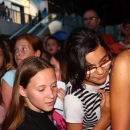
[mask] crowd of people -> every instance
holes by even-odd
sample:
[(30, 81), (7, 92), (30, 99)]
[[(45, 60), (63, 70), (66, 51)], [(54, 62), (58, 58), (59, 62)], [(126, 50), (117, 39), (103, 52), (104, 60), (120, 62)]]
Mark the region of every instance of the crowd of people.
[(3, 1), (0, 5), (0, 18), (7, 20), (11, 20), (10, 17), (10, 9), (9, 9), (7, 5), (6, 7), (4, 2)]
[[(116, 44), (111, 36), (99, 33), (98, 26), (100, 23), (100, 19), (98, 14), (94, 9), (89, 9), (83, 14), (84, 22), (84, 27), (80, 27), (73, 30), (64, 42), (64, 47), (61, 48), (60, 42), (57, 38), (50, 34), (45, 35), (42, 40), (37, 36), (30, 34), (24, 34), (15, 38), (14, 40), (8, 39), (4, 39), (0, 41), (0, 76), (1, 80), (0, 89), (0, 129), (3, 130), (111, 130), (130, 130), (130, 50), (130, 20), (125, 20), (121, 28), (124, 39), (118, 44), (123, 43), (121, 48), (116, 47)], [(66, 84), (64, 90), (62, 86), (58, 86), (58, 82)], [(60, 107), (55, 107), (58, 98)], [(118, 51), (114, 50), (118, 48)]]

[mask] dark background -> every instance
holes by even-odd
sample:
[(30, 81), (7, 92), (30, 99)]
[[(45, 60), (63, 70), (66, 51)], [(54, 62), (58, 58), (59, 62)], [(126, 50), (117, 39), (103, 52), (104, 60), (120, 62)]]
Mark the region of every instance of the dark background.
[(121, 24), (126, 18), (130, 17), (130, 0), (48, 0), (49, 4), (50, 13), (53, 8), (58, 7), (55, 10), (55, 12), (59, 12), (59, 11), (63, 12), (65, 11), (69, 13), (76, 13), (82, 16), (85, 11), (86, 10), (92, 8), (96, 10), (97, 10), (102, 21), (101, 24), (104, 25), (108, 25)]

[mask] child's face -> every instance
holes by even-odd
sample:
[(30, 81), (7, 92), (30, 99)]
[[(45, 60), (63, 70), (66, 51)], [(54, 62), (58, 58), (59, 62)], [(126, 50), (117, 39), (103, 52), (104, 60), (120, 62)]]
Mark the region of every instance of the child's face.
[(56, 79), (55, 74), (53, 69), (49, 68), (42, 70), (37, 73), (34, 77), (32, 77), (26, 89), (24, 89), (21, 85), (20, 88), (20, 94), (25, 97), (25, 102), (28, 107), (33, 110), (37, 112), (46, 111), (48, 112), (52, 110), (57, 96), (57, 90)]
[(20, 64), (23, 59), (24, 61), (24, 59), (29, 57), (32, 56), (38, 56), (37, 52), (38, 54), (38, 51), (34, 51), (33, 47), (31, 45), (28, 41), (24, 39), (21, 39), (16, 42), (14, 50), (15, 50), (15, 55), (14, 53), (15, 60), (17, 64)]
[(60, 46), (58, 44), (54, 39), (48, 39), (46, 43), (46, 50), (52, 55), (58, 52), (59, 49), (60, 51)]
[(4, 58), (3, 50), (0, 48), (0, 68), (3, 66)]
[(53, 66), (55, 70), (56, 78), (57, 80), (61, 81), (61, 72), (59, 62), (53, 57), (51, 57), (50, 62)]
[(103, 47), (99, 45), (99, 46), (96, 50), (91, 52), (86, 55), (86, 60), (90, 67), (90, 69), (96, 67), (98, 67), (95, 72), (91, 73), (90, 75), (86, 75), (86, 78), (85, 83), (87, 84), (91, 84), (89, 85), (95, 86), (103, 84), (106, 80), (110, 66), (110, 64), (106, 64), (108, 65), (105, 67), (99, 67), (99, 66), (109, 60), (108, 54), (107, 53)]

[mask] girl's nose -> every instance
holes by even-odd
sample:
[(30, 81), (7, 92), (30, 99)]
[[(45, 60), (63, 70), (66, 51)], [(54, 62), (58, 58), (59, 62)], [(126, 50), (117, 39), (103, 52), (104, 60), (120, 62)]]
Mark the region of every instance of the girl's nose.
[(48, 91), (49, 98), (54, 98), (53, 89), (49, 88)]
[(98, 74), (103, 74), (103, 72), (104, 72), (102, 67), (98, 67), (96, 71), (97, 71)]

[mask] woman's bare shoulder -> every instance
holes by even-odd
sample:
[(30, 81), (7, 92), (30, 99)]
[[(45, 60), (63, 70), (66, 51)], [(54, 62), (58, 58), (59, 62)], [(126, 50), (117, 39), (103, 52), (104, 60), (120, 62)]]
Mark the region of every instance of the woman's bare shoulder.
[(125, 65), (130, 64), (130, 49), (122, 52), (116, 57), (114, 62), (118, 63), (119, 64), (127, 64)]

